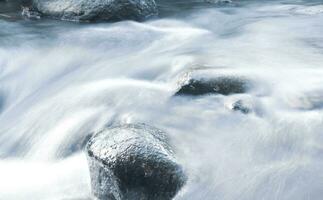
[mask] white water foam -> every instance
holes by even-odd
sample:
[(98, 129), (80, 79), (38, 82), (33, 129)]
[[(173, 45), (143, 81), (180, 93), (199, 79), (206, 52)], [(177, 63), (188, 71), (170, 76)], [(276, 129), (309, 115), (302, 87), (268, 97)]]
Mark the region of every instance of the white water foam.
[[(240, 7), (215, 8), (192, 11), (178, 19), (170, 18), (154, 20), (145, 23), (123, 22), (112, 24), (97, 24), (79, 25), (49, 21), (27, 22), (10, 22), (0, 21), (0, 93), (1, 102), (0, 127), (0, 199), (90, 199), (89, 174), (84, 153), (73, 145), (85, 138), (87, 134), (97, 131), (114, 123), (144, 122), (166, 130), (171, 138), (179, 159), (189, 174), (189, 182), (175, 199), (194, 200), (198, 199), (245, 200), (273, 199), (286, 200), (320, 200), (323, 194), (323, 134), (323, 96), (323, 35), (322, 15), (314, 10), (320, 10), (321, 5), (282, 4), (276, 1), (268, 3), (247, 3)], [(176, 92), (178, 77), (188, 69), (202, 66), (213, 67), (215, 71), (228, 70), (238, 75), (243, 74), (256, 82), (257, 88), (263, 88), (263, 92), (228, 96), (216, 95), (196, 97), (171, 97)], [(240, 98), (249, 99), (257, 105), (258, 112), (247, 115), (228, 109), (227, 103)], [(310, 9), (310, 13), (299, 13)]]

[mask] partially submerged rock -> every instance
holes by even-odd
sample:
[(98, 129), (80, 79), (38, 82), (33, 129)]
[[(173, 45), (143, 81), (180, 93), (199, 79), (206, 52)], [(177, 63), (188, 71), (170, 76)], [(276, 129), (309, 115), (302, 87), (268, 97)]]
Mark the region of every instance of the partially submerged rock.
[(154, 0), (34, 0), (33, 3), (34, 8), (42, 15), (58, 19), (73, 21), (110, 21), (131, 20), (135, 20), (140, 21), (156, 15), (158, 13), (156, 4)]
[(22, 16), (27, 18), (30, 19), (37, 20), (41, 18), (41, 17), (40, 13), (33, 9), (32, 7), (28, 6), (22, 6)]
[(178, 91), (177, 91), (175, 95), (188, 95), (195, 96), (209, 94), (220, 94), (225, 95), (245, 93), (249, 90), (251, 86), (251, 82), (245, 78), (245, 77), (228, 73), (222, 73), (212, 69), (196, 69), (188, 72), (183, 76), (179, 82), (180, 87)]
[(232, 105), (231, 109), (234, 111), (238, 111), (244, 114), (250, 114), (248, 113), (252, 112), (252, 110), (251, 106), (247, 104), (242, 100), (237, 100), (239, 101), (235, 101)]
[(224, 105), (226, 108), (233, 112), (239, 112), (243, 114), (254, 114), (258, 116), (263, 116), (265, 113), (266, 112), (264, 107), (262, 103), (260, 102), (258, 98), (252, 95), (244, 94), (240, 95), (234, 95), (225, 100)]
[(90, 167), (92, 191), (95, 196), (100, 199), (131, 200), (135, 199), (146, 200), (171, 200), (186, 182), (186, 177), (181, 166), (177, 163), (172, 151), (169, 146), (165, 134), (161, 131), (155, 128), (142, 124), (134, 125), (130, 124), (107, 129), (93, 136), (88, 143), (86, 149)]

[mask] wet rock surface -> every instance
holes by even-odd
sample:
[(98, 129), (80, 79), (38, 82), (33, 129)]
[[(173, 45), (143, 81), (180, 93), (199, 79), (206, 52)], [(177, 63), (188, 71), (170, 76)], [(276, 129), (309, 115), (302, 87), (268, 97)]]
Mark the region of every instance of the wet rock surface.
[(158, 12), (156, 4), (154, 0), (95, 0), (91, 1), (85, 0), (34, 0), (33, 3), (34, 8), (39, 11), (41, 15), (53, 18), (72, 21), (109, 21), (132, 20), (136, 20), (141, 21), (151, 17), (156, 16)]
[(177, 162), (163, 132), (153, 127), (142, 124), (131, 124), (119, 126), (104, 130), (93, 136), (88, 143), (86, 149), (90, 168), (92, 188), (93, 194), (100, 199), (122, 199), (165, 200), (172, 199), (186, 182), (186, 177), (181, 166)]
[(211, 69), (195, 69), (197, 70), (192, 70), (184, 75), (179, 82), (180, 88), (175, 94), (175, 96), (182, 95), (196, 96), (210, 94), (218, 94), (225, 95), (246, 93), (251, 87), (251, 83), (249, 80), (242, 76), (231, 74), (223, 73), (219, 73), (215, 70)]
[(250, 106), (246, 105), (246, 104), (243, 100), (239, 100), (237, 101), (232, 104), (232, 110), (234, 111), (238, 111), (244, 114), (250, 114), (248, 113), (252, 112), (252, 108)]
[(27, 6), (25, 8), (23, 5), (22, 9), (22, 13), (21, 13), (23, 17), (30, 19), (35, 20), (41, 19), (41, 14), (36, 10), (31, 7)]
[(235, 77), (217, 77), (219, 78), (209, 79), (210, 80), (202, 79), (198, 80), (192, 79), (186, 84), (182, 86), (178, 92), (176, 92), (176, 95), (190, 95), (195, 96), (207, 94), (217, 94), (228, 95), (232, 94), (243, 93), (246, 91), (247, 87), (245, 81)]
[(225, 102), (225, 107), (231, 111), (237, 113), (246, 114), (244, 115), (251, 114), (252, 114), (259, 117), (263, 117), (266, 113), (266, 110), (264, 106), (259, 100), (259, 98), (252, 96), (254, 95), (243, 94), (241, 95), (234, 95), (228, 98)]

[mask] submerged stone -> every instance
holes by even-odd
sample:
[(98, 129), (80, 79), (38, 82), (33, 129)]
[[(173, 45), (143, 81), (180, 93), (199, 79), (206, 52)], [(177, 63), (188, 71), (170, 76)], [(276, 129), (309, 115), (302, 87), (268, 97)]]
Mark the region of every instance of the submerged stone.
[(22, 16), (28, 18), (28, 19), (32, 19), (36, 20), (41, 18), (41, 16), (39, 12), (35, 11), (32, 7), (26, 6), (27, 7), (22, 6)]
[(241, 100), (239, 100), (235, 102), (232, 105), (232, 110), (235, 111), (239, 111), (244, 114), (248, 114), (248, 113), (252, 112), (252, 109)]
[(116, 127), (104, 130), (93, 136), (88, 143), (86, 149), (90, 168), (92, 191), (95, 196), (100, 199), (131, 200), (135, 199), (146, 200), (168, 200), (173, 198), (186, 182), (186, 177), (182, 168), (177, 162), (163, 132), (155, 128), (142, 124), (131, 124)]
[(231, 96), (227, 99), (225, 99), (224, 106), (229, 110), (233, 112), (241, 113), (246, 115), (248, 114), (252, 114), (255, 116), (261, 117), (265, 115), (266, 114), (266, 110), (264, 106), (258, 98), (252, 95), (244, 94), (240, 95), (235, 95)]
[(63, 20), (76, 21), (111, 21), (130, 20), (134, 20), (141, 21), (153, 16), (156, 16), (158, 12), (157, 10), (157, 6), (154, 0), (33, 0), (33, 6), (41, 15)]

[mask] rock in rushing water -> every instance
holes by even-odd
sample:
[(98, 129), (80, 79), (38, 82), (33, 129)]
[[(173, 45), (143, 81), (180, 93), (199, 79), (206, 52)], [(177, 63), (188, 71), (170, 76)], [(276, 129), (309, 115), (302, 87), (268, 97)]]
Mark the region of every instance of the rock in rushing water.
[(41, 17), (40, 13), (32, 9), (34, 8), (27, 6), (25, 7), (24, 5), (22, 8), (22, 13), (21, 13), (23, 17), (25, 17), (29, 19), (40, 19)]
[(229, 97), (225, 99), (224, 106), (229, 110), (233, 112), (245, 114), (252, 114), (259, 117), (266, 115), (266, 109), (263, 104), (259, 101), (259, 98), (258, 98), (253, 95), (244, 94), (240, 94), (238, 95), (234, 95)]
[(142, 124), (128, 125), (119, 126), (100, 132), (91, 138), (87, 145), (87, 152), (90, 168), (92, 188), (93, 194), (100, 199), (124, 199), (131, 200), (135, 199), (146, 200), (165, 200), (172, 199), (186, 182), (186, 177), (181, 166), (177, 163), (169, 146), (164, 133), (158, 129)]
[(237, 101), (232, 104), (232, 108), (230, 108), (234, 111), (239, 111), (244, 114), (248, 114), (248, 113), (252, 112), (252, 110), (250, 106), (246, 104), (243, 100), (239, 100)]
[(251, 85), (249, 81), (244, 77), (231, 74), (221, 73), (217, 73), (216, 70), (210, 69), (195, 69), (197, 70), (192, 70), (184, 75), (179, 82), (180, 86), (179, 90), (177, 91), (175, 95), (188, 95), (195, 96), (209, 94), (219, 94), (226, 95), (244, 93), (249, 89)]
[(108, 21), (131, 20), (136, 20), (140, 21), (156, 15), (158, 13), (156, 4), (154, 0), (33, 0), (34, 7), (43, 15), (64, 20), (79, 21)]

